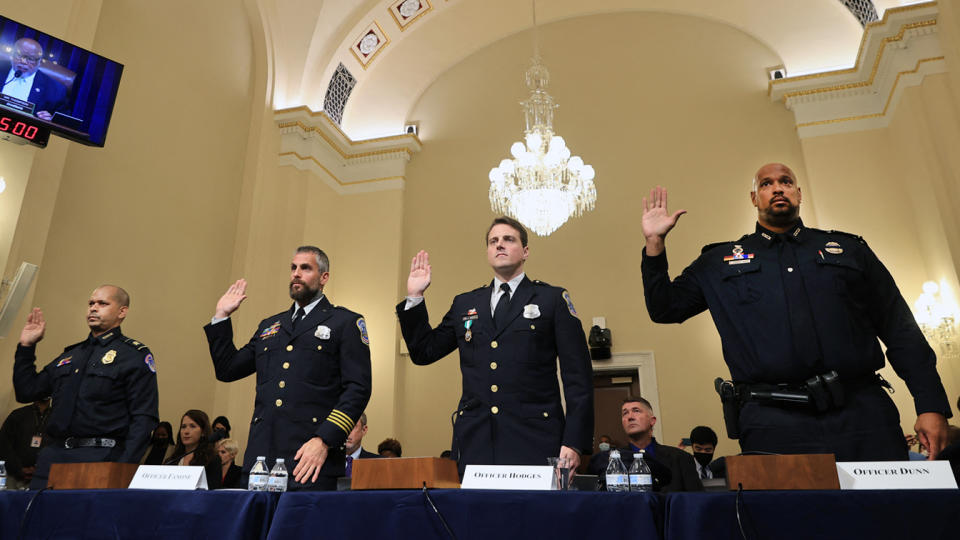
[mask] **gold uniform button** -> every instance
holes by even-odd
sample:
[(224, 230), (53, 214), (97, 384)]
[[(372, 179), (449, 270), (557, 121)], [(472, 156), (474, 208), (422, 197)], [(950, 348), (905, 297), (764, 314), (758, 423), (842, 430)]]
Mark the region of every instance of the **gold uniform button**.
[(264, 347), (263, 351), (264, 349), (265, 353), (268, 349), (268, 347)]
[(75, 369), (74, 373), (78, 373), (79, 369)]
[(277, 399), (276, 402), (275, 401), (277, 407), (281, 407), (283, 402), (282, 401), (281, 399)]
[(533, 330), (537, 329), (536, 328), (536, 326), (534, 325), (530, 325), (530, 329)]
[(286, 352), (287, 350), (288, 352), (293, 350), (293, 346), (292, 345), (288, 345), (286, 348)]
[(313, 417), (312, 419), (313, 423), (316, 423), (318, 421), (316, 417)]
[(318, 345), (317, 349), (318, 351), (322, 350), (322, 345)]
[(499, 410), (500, 409), (496, 406), (492, 406), (491, 408), (491, 412), (494, 414), (498, 414)]
[(285, 381), (280, 381), (279, 384), (279, 388), (285, 388)]
[(285, 362), (282, 364), (282, 368), (286, 370), (287, 369), (289, 369), (290, 364), (288, 363), (290, 362)]
[(543, 417), (549, 417), (549, 414), (547, 412), (543, 412)]
[(491, 362), (490, 365), (490, 367), (492, 370), (496, 370), (497, 368), (498, 367), (496, 362)]
[(495, 383), (494, 385), (491, 385), (491, 390), (492, 392), (496, 392), (498, 391), (498, 387)]
[(498, 345), (497, 341), (492, 341), (490, 347), (491, 345), (491, 348), (495, 349), (499, 346)]

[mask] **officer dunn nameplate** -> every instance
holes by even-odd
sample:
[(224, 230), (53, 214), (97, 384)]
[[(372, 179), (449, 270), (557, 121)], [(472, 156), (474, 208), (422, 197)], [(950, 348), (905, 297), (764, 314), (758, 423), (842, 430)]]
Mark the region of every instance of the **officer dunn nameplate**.
[(882, 461), (878, 462), (836, 462), (841, 489), (957, 489), (957, 484), (949, 462), (945, 461)]
[(208, 490), (208, 485), (204, 467), (198, 466), (182, 466), (140, 465), (129, 486), (130, 489), (154, 489), (177, 490)]
[(548, 466), (487, 465), (486, 465), (467, 465), (461, 485), (462, 489), (528, 490), (552, 490), (553, 467)]

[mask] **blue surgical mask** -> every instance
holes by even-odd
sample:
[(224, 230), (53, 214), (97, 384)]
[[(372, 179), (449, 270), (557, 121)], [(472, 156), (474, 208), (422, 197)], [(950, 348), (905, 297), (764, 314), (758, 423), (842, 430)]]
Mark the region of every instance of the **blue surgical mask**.
[(601, 452), (605, 452), (609, 451), (611, 447), (610, 443), (606, 442), (602, 442), (598, 444), (598, 447)]

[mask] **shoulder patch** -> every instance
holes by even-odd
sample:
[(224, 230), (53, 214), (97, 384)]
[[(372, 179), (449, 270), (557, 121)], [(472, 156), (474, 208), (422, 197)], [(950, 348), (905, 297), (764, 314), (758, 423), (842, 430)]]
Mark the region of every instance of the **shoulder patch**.
[(361, 317), (355, 322), (359, 330), (362, 343), (369, 346), (370, 342), (367, 330), (367, 326), (363, 317)]
[(575, 317), (578, 317), (577, 313), (572, 302), (572, 298), (567, 290), (562, 290), (562, 297), (566, 304), (571, 315)]
[(144, 361), (148, 368), (151, 372), (156, 373), (156, 367), (152, 353), (149, 353), (145, 356)]

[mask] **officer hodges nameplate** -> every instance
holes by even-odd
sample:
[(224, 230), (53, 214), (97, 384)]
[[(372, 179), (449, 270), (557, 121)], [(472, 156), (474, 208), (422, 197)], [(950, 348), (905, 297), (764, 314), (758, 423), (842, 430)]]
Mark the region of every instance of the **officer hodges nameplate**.
[(883, 461), (879, 462), (837, 462), (837, 468), (841, 489), (957, 489), (957, 484), (949, 462), (945, 461)]
[(465, 489), (527, 490), (552, 490), (553, 468), (549, 466), (483, 465), (467, 465), (465, 471), (461, 487)]

